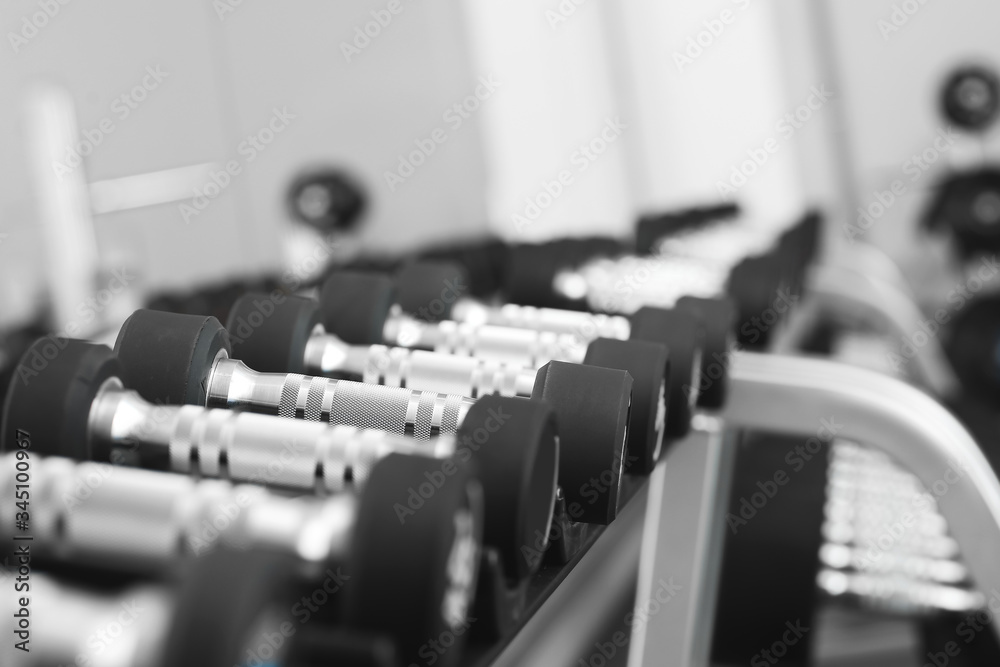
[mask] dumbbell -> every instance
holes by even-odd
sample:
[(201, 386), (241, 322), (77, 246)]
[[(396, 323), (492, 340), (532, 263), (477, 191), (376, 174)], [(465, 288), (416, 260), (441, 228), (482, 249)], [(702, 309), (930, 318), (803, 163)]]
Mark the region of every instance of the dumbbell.
[[(293, 491), (331, 494), (366, 487), (376, 463), (394, 452), (431, 459), (436, 472), (425, 481), (436, 487), (447, 485), (462, 463), (472, 460), (480, 471), (487, 503), (485, 529), (486, 543), (497, 550), (507, 577), (517, 582), (531, 572), (532, 565), (521, 556), (520, 547), (535, 540), (535, 530), (547, 534), (552, 518), (559, 454), (552, 416), (546, 405), (491, 395), (471, 406), (458, 433), (426, 443), (377, 431), (204, 407), (153, 405), (122, 383), (128, 377), (119, 360), (108, 347), (75, 340), (61, 340), (62, 349), (49, 339), (41, 339), (22, 358), (19, 369), (31, 369), (32, 360), (47, 360), (48, 366), (13, 380), (4, 407), (0, 451), (12, 451), (26, 438), (37, 453), (83, 460), (120, 463), (155, 470), (257, 482)], [(404, 520), (425, 493), (409, 501), (401, 486)], [(508, 417), (502, 431), (492, 426), (498, 413)], [(482, 432), (490, 439), (487, 447), (476, 440)]]
[(653, 253), (661, 240), (665, 237), (698, 229), (716, 221), (734, 218), (740, 214), (740, 207), (736, 202), (723, 203), (691, 208), (683, 210), (642, 215), (636, 224), (635, 251), (640, 255)]
[[(226, 323), (233, 345), (233, 355), (254, 369), (275, 372), (302, 370), (319, 375), (359, 379), (366, 383), (458, 394), (474, 398), (493, 392), (508, 396), (541, 396), (554, 405), (557, 415), (573, 422), (579, 422), (579, 401), (575, 395), (559, 394), (552, 388), (535, 393), (536, 385), (545, 382), (551, 366), (538, 370), (515, 363), (381, 345), (350, 345), (324, 329), (315, 300), (287, 296), (276, 303), (263, 293), (248, 293), (235, 302)], [(595, 340), (588, 345), (583, 364), (629, 371), (633, 378), (627, 440), (629, 472), (647, 474), (658, 459), (664, 425), (665, 370), (668, 364), (664, 345), (640, 341)], [(581, 392), (597, 385), (606, 374), (583, 367), (572, 368), (556, 362), (555, 369), (575, 377)], [(387, 277), (364, 274), (362, 284), (391, 292), (391, 283)], [(558, 425), (564, 441), (575, 438), (573, 423)], [(580, 422), (581, 430), (589, 430), (590, 424)], [(358, 294), (360, 300), (372, 295)], [(337, 323), (338, 317), (324, 319)], [(267, 316), (260, 311), (266, 304)], [(392, 298), (380, 299), (387, 304)]]
[[(549, 475), (547, 481), (551, 486), (557, 465), (559, 482), (568, 502), (580, 505), (579, 521), (608, 524), (616, 515), (631, 394), (632, 380), (628, 372), (553, 362), (537, 376), (532, 400), (489, 395), (476, 399), (454, 395), (284, 373), (260, 373), (231, 357), (230, 335), (215, 318), (138, 310), (122, 325), (115, 348), (123, 368), (125, 384), (148, 401), (246, 410), (305, 421), (320, 421), (379, 430), (426, 440), (433, 436), (458, 432), (458, 451), (473, 449), (504, 460), (503, 468)], [(303, 369), (304, 349), (313, 327), (306, 320), (276, 319), (272, 310), (269, 317), (260, 319), (259, 327), (272, 320), (285, 338), (257, 338), (254, 332), (240, 340), (272, 345), (274, 354)], [(546, 445), (526, 444), (528, 438), (546, 438)], [(559, 429), (558, 455), (554, 451), (555, 427)], [(502, 466), (499, 460), (481, 465), (485, 468)], [(508, 474), (505, 484), (514, 483)], [(540, 406), (550, 404), (552, 411)]]
[[(252, 485), (235, 486), (220, 480), (194, 480), (182, 475), (73, 461), (58, 457), (38, 457), (39, 434), (32, 434), (31, 465), (32, 507), (32, 551), (37, 561), (137, 574), (160, 579), (178, 567), (194, 567), (210, 553), (224, 548), (271, 552), (290, 561), (298, 579), (321, 580), (330, 572), (340, 572), (332, 584), (343, 589), (343, 612), (336, 622), (361, 629), (384, 632), (413, 658), (420, 643), (465, 623), (476, 587), (482, 523), (482, 490), (469, 468), (463, 467), (402, 522), (393, 506), (405, 499), (405, 490), (426, 481), (426, 475), (441, 469), (430, 458), (392, 454), (377, 463), (360, 498), (346, 493), (324, 499), (306, 496), (288, 497)], [(14, 496), (16, 453), (3, 456), (0, 487)], [(0, 527), (8, 545), (15, 531), (15, 508), (4, 506), (0, 512)], [(240, 594), (216, 583), (200, 591), (201, 604), (214, 604), (213, 597)], [(275, 582), (247, 580), (239, 583), (249, 592)], [(406, 617), (385, 610), (387, 600), (408, 611)], [(234, 620), (221, 618), (210, 624), (213, 630)]]
[[(675, 403), (673, 370), (678, 370), (682, 378), (686, 370), (670, 357), (666, 349), (648, 344), (665, 342), (660, 336), (647, 337), (646, 342), (588, 339), (573, 334), (446, 321), (426, 322), (404, 313), (391, 278), (379, 274), (343, 271), (332, 274), (324, 283), (319, 295), (321, 321), (325, 333), (334, 337), (317, 338), (317, 351), (338, 345), (335, 339), (354, 345), (369, 346), (381, 344), (432, 351), (453, 356), (465, 356), (507, 363), (532, 369), (558, 361), (627, 370), (633, 378), (629, 449), (638, 473), (650, 472), (657, 459), (663, 434), (671, 435), (686, 429), (685, 408)], [(692, 342), (698, 336), (688, 320), (677, 324), (670, 334), (679, 338), (686, 332)], [(471, 363), (441, 360), (434, 363), (482, 375)], [(557, 402), (563, 400), (552, 391), (545, 395), (546, 400)], [(440, 376), (440, 371), (430, 370), (427, 375)], [(407, 355), (392, 350), (390, 354)]]
[[(685, 434), (690, 420), (691, 387), (698, 388), (698, 371), (706, 378), (708, 369), (717, 377), (701, 384), (706, 390), (697, 392), (697, 403), (703, 407), (714, 409), (721, 407), (725, 401), (726, 379), (716, 373), (719, 358), (725, 359), (729, 344), (729, 332), (733, 327), (734, 312), (727, 301), (684, 297), (675, 312), (651, 308), (642, 309), (631, 318), (616, 315), (510, 304), (492, 305), (465, 297), (455, 299), (443, 316), (465, 325), (461, 345), (476, 352), (483, 348), (488, 357), (497, 339), (510, 345), (551, 335), (560, 340), (571, 337), (573, 345), (562, 345), (561, 353), (571, 360), (579, 359), (575, 349), (588, 344), (583, 362), (607, 365), (593, 355), (589, 346), (607, 346), (612, 344), (599, 339), (641, 341), (665, 343), (669, 356), (667, 430), (672, 438)], [(411, 312), (424, 307), (439, 294), (442, 284), (462, 274), (462, 267), (453, 264), (421, 262), (409, 265), (396, 274), (395, 283), (400, 309)], [(636, 363), (625, 366), (635, 377), (643, 377), (641, 368), (650, 369), (649, 363), (637, 358)], [(337, 278), (332, 277), (323, 290), (334, 291)], [(696, 362), (699, 353), (705, 361), (700, 368)], [(510, 328), (528, 330), (520, 333), (510, 332)], [(448, 329), (454, 325), (443, 324), (442, 328)]]
[(553, 293), (559, 300), (575, 300), (587, 309), (603, 312), (631, 313), (644, 306), (672, 307), (683, 295), (706, 297), (723, 296), (737, 288), (732, 294), (736, 299), (753, 294), (753, 301), (773, 300), (776, 288), (772, 272), (778, 276), (779, 285), (796, 286), (801, 280), (799, 275), (814, 255), (820, 217), (811, 211), (798, 223), (777, 237), (765, 232), (742, 231), (739, 226), (720, 223), (685, 234), (665, 237), (656, 246), (656, 254), (649, 256), (626, 255), (580, 259), (573, 263), (560, 262), (558, 258), (548, 257), (546, 248), (526, 246), (511, 250), (504, 294), (513, 302), (544, 306), (545, 296)]

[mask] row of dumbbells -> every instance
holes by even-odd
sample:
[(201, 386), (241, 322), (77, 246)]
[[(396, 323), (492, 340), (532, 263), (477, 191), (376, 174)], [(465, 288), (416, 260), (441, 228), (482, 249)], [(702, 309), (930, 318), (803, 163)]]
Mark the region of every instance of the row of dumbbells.
[[(642, 308), (629, 318), (442, 298), (442, 281), (462, 282), (454, 265), (415, 264), (394, 277), (345, 271), (330, 276), (316, 299), (275, 292), (243, 295), (232, 307), (225, 328), (212, 317), (139, 310), (123, 325), (114, 349), (74, 340), (42, 339), (24, 356), (9, 389), (4, 411), (5, 493), (15, 494), (21, 464), (30, 458), (35, 553), (41, 560), (147, 574), (166, 571), (177, 558), (214, 550), (212, 558), (190, 559), (196, 572), (185, 580), (212, 583), (212, 602), (198, 605), (199, 587), (179, 596), (168, 646), (184, 651), (208, 611), (243, 599), (238, 571), (264, 568), (250, 592), (272, 606), (303, 585), (327, 584), (338, 563), (350, 574), (341, 601), (322, 615), (339, 630), (296, 642), (296, 661), (352, 656), (361, 665), (408, 661), (436, 638), (461, 634), (478, 588), (477, 632), (497, 637), (518, 622), (528, 579), (545, 559), (560, 564), (570, 559), (587, 523), (606, 524), (618, 513), (625, 474), (648, 474), (661, 454), (663, 442), (685, 434), (694, 405), (721, 407), (724, 381), (709, 382), (714, 392), (699, 392), (699, 373), (707, 353), (723, 354), (735, 320), (725, 300), (679, 299), (674, 309)], [(231, 632), (214, 635), (223, 652), (248, 644), (247, 626), (262, 620), (228, 608)], [(387, 637), (395, 659), (381, 656), (370, 637)], [(4, 534), (16, 533), (16, 507), (0, 520)], [(167, 652), (173, 661), (191, 665), (195, 657)]]

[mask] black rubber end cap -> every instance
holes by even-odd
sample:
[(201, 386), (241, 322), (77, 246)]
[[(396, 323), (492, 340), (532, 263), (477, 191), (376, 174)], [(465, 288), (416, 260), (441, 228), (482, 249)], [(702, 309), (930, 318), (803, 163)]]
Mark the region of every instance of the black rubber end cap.
[(690, 312), (700, 319), (703, 325), (700, 383), (698, 390), (698, 405), (708, 409), (719, 409), (724, 406), (729, 386), (728, 373), (731, 351), (735, 344), (734, 334), (737, 317), (737, 311), (734, 302), (728, 298), (706, 298), (686, 296), (677, 301), (676, 308), (684, 312)]
[(661, 452), (666, 416), (666, 400), (668, 388), (670, 365), (668, 350), (664, 344), (650, 341), (599, 338), (589, 344), (583, 364), (628, 371), (632, 378), (632, 399), (627, 450), (628, 472), (634, 474), (649, 474), (653, 470)]
[(59, 456), (88, 461), (92, 456), (88, 431), (88, 423), (92, 402), (106, 380), (123, 375), (119, 361), (108, 347), (74, 339), (45, 337), (38, 340), (24, 353), (14, 371), (4, 403), (0, 451), (7, 452), (18, 449), (18, 443), (28, 442), (33, 454)]
[(467, 273), (459, 263), (444, 261), (421, 261), (408, 264), (397, 272), (395, 278), (396, 302), (404, 312), (425, 321), (436, 322), (451, 319), (452, 306), (461, 298), (465, 296), (469, 289), (469, 281)]
[(231, 348), (227, 332), (216, 318), (210, 316), (188, 315), (141, 309), (134, 312), (121, 327), (114, 349), (123, 367), (123, 382), (127, 388), (136, 390), (145, 400), (156, 403), (178, 405), (187, 404), (204, 406), (207, 402), (208, 382), (214, 364), (220, 352), (231, 353)]
[(753, 324), (753, 320), (770, 309), (780, 296), (779, 292), (783, 287), (784, 267), (780, 266), (781, 259), (768, 255), (755, 257), (747, 257), (733, 268), (727, 281), (726, 292), (736, 305), (738, 311), (737, 334), (738, 340), (741, 345), (750, 349), (763, 349), (768, 345), (774, 326), (761, 326)]
[[(391, 454), (376, 464), (360, 499), (347, 569), (351, 579), (345, 586), (345, 622), (348, 627), (394, 638), (401, 664), (423, 661), (416, 653), (428, 640), (448, 631), (460, 638), (468, 634), (463, 627), (476, 587), (481, 549), (482, 490), (470, 466), (448, 460)], [(447, 653), (461, 654), (460, 648), (452, 647)]]
[[(244, 551), (225, 546), (221, 546), (199, 558), (192, 558), (179, 585), (165, 640), (162, 666), (183, 665), (190, 667), (216, 667), (220, 665), (248, 664), (248, 653), (259, 651), (261, 644), (261, 622), (267, 618), (265, 629), (281, 636), (278, 627), (285, 622), (291, 625), (291, 611), (300, 588), (301, 561), (292, 555), (264, 550)], [(285, 642), (296, 642), (299, 638), (283, 637)], [(286, 647), (283, 652), (287, 655), (291, 651)]]
[(671, 360), (670, 387), (668, 394), (665, 437), (672, 440), (680, 438), (688, 433), (700, 379), (703, 331), (703, 325), (699, 317), (690, 312), (677, 309), (667, 309), (644, 307), (631, 316), (631, 339), (658, 342), (666, 345)]
[(631, 463), (625, 458), (625, 443), (627, 435), (632, 388), (632, 378), (626, 371), (553, 361), (538, 369), (531, 399), (546, 401), (553, 408), (560, 439), (559, 481), (567, 502), (567, 511), (573, 520), (608, 525), (617, 516), (621, 478)]
[(346, 271), (333, 273), (324, 283), (319, 294), (319, 305), (322, 323), (326, 331), (353, 345), (383, 344), (383, 331), (396, 297), (393, 281), (390, 277), (377, 273)]
[(307, 373), (305, 366), (305, 348), (311, 334), (320, 322), (318, 304), (312, 299), (300, 297), (251, 292), (237, 299), (229, 313), (226, 325), (232, 347), (232, 356), (256, 371), (267, 373)]
[(497, 548), (503, 561), (505, 576), (514, 585), (536, 571), (541, 562), (538, 545), (545, 545), (548, 538), (557, 486), (557, 477), (560, 454), (555, 415), (551, 407), (544, 402), (492, 394), (481, 397), (470, 409), (458, 430), (459, 449), (469, 450), (477, 463), (485, 499), (484, 543)]
[(555, 292), (554, 283), (556, 275), (562, 270), (570, 266), (569, 261), (545, 245), (525, 244), (512, 247), (507, 254), (507, 266), (504, 272), (504, 292), (509, 302), (519, 304), (540, 307), (558, 307), (563, 302), (563, 298)]

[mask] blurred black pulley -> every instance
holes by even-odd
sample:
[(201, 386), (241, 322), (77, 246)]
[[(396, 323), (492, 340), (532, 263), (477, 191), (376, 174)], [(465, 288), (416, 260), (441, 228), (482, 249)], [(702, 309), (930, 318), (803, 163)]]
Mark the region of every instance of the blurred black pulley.
[(352, 229), (359, 221), (366, 206), (366, 195), (361, 185), (344, 171), (333, 168), (322, 168), (302, 172), (290, 185), (287, 198), (288, 208), (293, 218), (322, 232), (345, 231)]

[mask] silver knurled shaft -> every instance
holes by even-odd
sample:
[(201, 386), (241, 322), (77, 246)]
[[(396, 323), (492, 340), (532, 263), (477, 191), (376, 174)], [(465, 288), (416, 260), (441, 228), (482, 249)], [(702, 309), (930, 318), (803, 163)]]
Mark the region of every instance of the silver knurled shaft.
[(496, 392), (506, 396), (530, 396), (535, 381), (536, 371), (519, 365), (464, 356), (450, 355), (404, 348), (375, 345), (365, 348), (362, 382), (397, 387), (405, 387), (451, 393), (475, 398)]
[(446, 354), (477, 357), (521, 365), (530, 368), (537, 368), (553, 360), (581, 363), (585, 355), (588, 341), (575, 334), (543, 331), (448, 321), (433, 323), (420, 322), (403, 314), (394, 314), (386, 321), (385, 338), (387, 343), (404, 347), (427, 349)]
[(453, 308), (451, 319), (466, 323), (476, 323), (573, 335), (585, 341), (590, 341), (600, 337), (625, 340), (629, 338), (631, 328), (628, 319), (621, 316), (509, 304), (494, 306), (467, 299), (458, 301)]
[(208, 406), (232, 408), (302, 420), (352, 426), (363, 429), (375, 429), (422, 440), (456, 431), (473, 401), (460, 395), (415, 390), (292, 374), (275, 374), (257, 373), (236, 360), (224, 359), (217, 362), (209, 383)]

